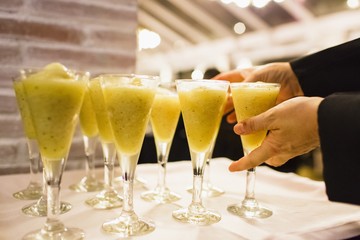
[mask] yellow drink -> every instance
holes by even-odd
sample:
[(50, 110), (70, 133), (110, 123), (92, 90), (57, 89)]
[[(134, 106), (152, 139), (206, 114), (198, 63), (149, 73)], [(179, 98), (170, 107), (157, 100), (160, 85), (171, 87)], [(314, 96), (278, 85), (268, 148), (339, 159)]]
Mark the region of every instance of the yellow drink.
[(89, 89), (86, 89), (83, 102), (79, 116), (80, 124), (81, 129), (83, 134), (88, 137), (93, 137), (97, 135), (99, 131), (98, 130), (95, 113), (94, 110), (91, 100), (90, 96)]
[(15, 92), (16, 97), (18, 106), (20, 113), (24, 129), (26, 137), (30, 139), (36, 139), (36, 135), (34, 127), (32, 121), (28, 105), (26, 101), (26, 98), (21, 80), (16, 80), (13, 85)]
[(184, 91), (178, 89), (178, 92), (181, 105), (181, 110), (183, 115), (186, 133), (190, 149), (197, 152), (203, 152), (208, 150), (215, 139), (220, 123), (222, 117), (223, 109), (227, 94), (227, 92), (221, 89), (201, 87), (197, 87), (190, 90)]
[(107, 110), (106, 110), (104, 98), (99, 78), (95, 78), (90, 81), (89, 86), (89, 91), (95, 113), (98, 128), (101, 141), (104, 143), (108, 143), (113, 142), (114, 139), (113, 136)]
[(170, 142), (174, 135), (180, 114), (180, 106), (179, 99), (177, 94), (170, 91), (167, 91), (163, 89), (159, 89), (156, 94), (152, 108), (150, 122), (151, 120), (152, 128), (153, 132), (156, 139), (161, 142)]
[(151, 107), (155, 96), (155, 88), (154, 90), (143, 87), (137, 85), (139, 83), (134, 83), (135, 85), (105, 85), (103, 89), (106, 107), (109, 113), (109, 117), (115, 140), (117, 150), (124, 154), (130, 155), (134, 155), (140, 152), (144, 138), (150, 114)]
[(40, 150), (43, 159), (47, 160), (44, 162), (45, 168), (48, 163), (47, 161), (57, 161), (67, 156), (70, 148), (75, 127), (77, 122), (77, 118), (82, 102), (86, 86), (86, 81), (76, 81), (73, 74), (67, 71), (66, 68), (59, 64), (53, 64), (48, 66), (43, 70), (33, 74), (22, 80), (32, 117)]
[[(231, 91), (235, 109), (236, 115), (238, 121), (242, 121), (249, 118), (257, 115), (265, 111), (274, 106), (281, 86), (277, 84), (257, 82), (255, 83), (231, 83)], [(266, 135), (268, 131), (259, 131), (253, 134), (245, 135), (241, 136), (242, 143), (245, 154), (249, 153), (254, 149), (260, 146)]]

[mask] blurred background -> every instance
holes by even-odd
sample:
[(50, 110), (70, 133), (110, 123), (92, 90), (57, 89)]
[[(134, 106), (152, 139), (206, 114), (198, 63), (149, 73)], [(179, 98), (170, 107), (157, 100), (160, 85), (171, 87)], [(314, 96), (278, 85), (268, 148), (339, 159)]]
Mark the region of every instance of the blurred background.
[(141, 50), (138, 55), (137, 67), (138, 71), (159, 74), (164, 78), (172, 78), (177, 75), (201, 76), (208, 68), (217, 68), (220, 72), (235, 68), (241, 68), (273, 61), (284, 61), (355, 38), (360, 35), (359, 6), (359, 0), (180, 0), (139, 0), (138, 20), (139, 24), (139, 46)]
[[(9, 0), (0, 0), (0, 174), (8, 174), (22, 172), (29, 172), (26, 143), (12, 87), (12, 79), (18, 75), (19, 69), (26, 67), (42, 67), (51, 62), (60, 62), (71, 68), (90, 71), (93, 75), (112, 72), (135, 72), (145, 74), (160, 75), (162, 81), (171, 81), (177, 78), (210, 78), (219, 72), (277, 61), (286, 61), (356, 38), (360, 37), (360, 0), (137, 0)], [(232, 127), (223, 120), (214, 151), (214, 157), (227, 157), (234, 160), (240, 158), (242, 154), (241, 144), (238, 136), (233, 133)], [(318, 149), (313, 152), (300, 157), (277, 170), (284, 171), (291, 171), (316, 179), (321, 179), (321, 155)], [(183, 123), (180, 119), (170, 155), (170, 161), (189, 160), (189, 156)], [(84, 169), (84, 153), (80, 130), (75, 135), (66, 169)], [(149, 128), (139, 162), (143, 163), (156, 161), (153, 139)], [(97, 156), (97, 167), (103, 166), (100, 145)]]
[[(150, 74), (159, 74), (164, 81), (170, 81), (175, 78), (206, 78), (213, 77), (218, 72), (226, 71), (237, 68), (244, 68), (276, 61), (286, 61), (356, 38), (360, 36), (360, 0), (179, 0), (140, 0), (138, 15), (139, 27), (138, 31), (139, 49), (137, 61), (137, 71)], [(321, 179), (322, 168), (320, 152), (318, 148), (313, 152), (296, 158), (281, 167), (275, 169), (287, 172), (295, 172), (314, 179)], [(241, 144), (238, 138), (234, 133), (231, 126), (223, 120), (215, 148), (214, 157), (224, 156), (236, 160), (242, 156)], [(179, 126), (175, 140), (175, 144), (186, 148), (185, 134), (182, 126)], [(185, 159), (189, 158), (186, 150), (170, 156), (170, 159)]]

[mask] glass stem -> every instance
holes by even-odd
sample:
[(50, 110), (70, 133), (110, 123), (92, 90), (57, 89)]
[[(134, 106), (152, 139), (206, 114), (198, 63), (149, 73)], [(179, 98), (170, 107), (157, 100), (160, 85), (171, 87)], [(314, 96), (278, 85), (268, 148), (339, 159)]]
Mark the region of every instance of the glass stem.
[(40, 155), (38, 145), (35, 139), (27, 139), (27, 143), (28, 147), (30, 164), (30, 185), (28, 186), (32, 187), (37, 188), (35, 187), (40, 187), (42, 183), (41, 178), (39, 173), (41, 168), (41, 166), (40, 168), (41, 162)]
[(55, 184), (55, 185), (48, 184), (47, 187), (47, 197), (48, 195), (47, 202), (47, 207), (48, 205), (47, 212), (47, 219), (44, 228), (45, 228), (47, 232), (54, 232), (63, 230), (65, 228), (64, 226), (59, 219), (60, 211), (60, 200), (59, 196), (60, 188), (59, 184)]
[(58, 161), (50, 161), (44, 158), (44, 161), (48, 163), (46, 173), (47, 199), (47, 218), (46, 222), (44, 226), (44, 230), (50, 234), (55, 234), (59, 231), (63, 231), (65, 228), (64, 224), (59, 220), (60, 210), (60, 185), (63, 171), (65, 166), (66, 158), (63, 158)]
[(192, 204), (201, 205), (202, 205), (201, 193), (202, 191), (203, 176), (201, 175), (194, 175), (193, 180), (193, 189)]
[(208, 159), (208, 153), (198, 153), (191, 151), (191, 157), (193, 165), (193, 187), (192, 202), (189, 207), (191, 213), (200, 213), (204, 211), (205, 209), (202, 205), (202, 197), (203, 179), (204, 169), (206, 162), (207, 157)]
[(135, 217), (136, 215), (134, 211), (133, 202), (133, 185), (135, 173), (135, 171), (138, 159), (139, 154), (131, 155), (130, 155), (123, 154), (119, 155), (119, 160), (122, 173), (123, 183), (123, 209), (121, 215), (125, 217)]
[(114, 165), (115, 161), (116, 153), (115, 145), (112, 143), (103, 143), (102, 145), (104, 157), (104, 186), (106, 191), (110, 191), (113, 189), (114, 169)]
[(86, 170), (86, 175), (87, 179), (94, 179), (96, 178), (95, 171), (95, 150), (97, 142), (97, 137), (88, 137), (84, 135), (83, 137), (85, 153), (86, 157), (86, 162), (85, 166)]
[(43, 168), (42, 174), (43, 172), (42, 177), (43, 182), (42, 189), (42, 195), (40, 199), (38, 200), (38, 204), (41, 206), (43, 206), (47, 204), (47, 185), (45, 173), (45, 171)]
[(257, 168), (251, 168), (247, 170), (246, 181), (246, 191), (245, 200), (255, 200), (255, 193), (254, 191), (255, 187), (256, 169)]
[(166, 167), (168, 160), (169, 152), (170, 148), (170, 144), (169, 144), (166, 142), (160, 142), (158, 143), (157, 144), (157, 154), (159, 170), (158, 173), (158, 182), (157, 189), (160, 191), (164, 191), (166, 188)]
[(215, 140), (211, 147), (209, 151), (208, 156), (206, 159), (206, 162), (204, 174), (204, 178), (203, 185), (204, 183), (204, 188), (209, 189), (211, 188), (210, 171), (210, 161), (212, 157), (213, 152), (215, 145)]
[(123, 202), (123, 207), (122, 214), (129, 215), (130, 215), (134, 212), (133, 207), (133, 180), (125, 180), (124, 182), (123, 189), (124, 193)]

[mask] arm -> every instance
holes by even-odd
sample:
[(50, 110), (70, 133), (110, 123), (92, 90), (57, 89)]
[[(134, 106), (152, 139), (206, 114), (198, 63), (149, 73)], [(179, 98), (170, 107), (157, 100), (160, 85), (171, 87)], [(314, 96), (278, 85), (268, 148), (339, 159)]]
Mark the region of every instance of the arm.
[(319, 107), (318, 114), (319, 130), (320, 142), (323, 155), (323, 163), (324, 169), (323, 173), (327, 194), (330, 200), (352, 203), (360, 205), (360, 190), (359, 186), (360, 180), (360, 129), (360, 92), (355, 93), (348, 93), (334, 94), (324, 99)]
[(336, 92), (360, 91), (360, 38), (347, 42), (297, 59), (290, 62), (291, 67), (297, 77), (306, 96), (319, 96), (323, 97)]

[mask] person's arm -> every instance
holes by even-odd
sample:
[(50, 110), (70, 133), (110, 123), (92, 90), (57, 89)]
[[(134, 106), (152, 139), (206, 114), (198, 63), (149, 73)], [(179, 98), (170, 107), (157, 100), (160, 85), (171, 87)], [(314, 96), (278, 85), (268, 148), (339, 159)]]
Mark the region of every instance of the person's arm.
[(325, 97), (333, 93), (338, 92), (360, 91), (360, 38), (347, 42), (294, 60), (290, 62), (291, 67), (298, 79), (305, 96), (318, 96)]
[(327, 194), (330, 200), (335, 201), (347, 202), (360, 205), (360, 117), (360, 92), (355, 93), (341, 93), (331, 95), (324, 99), (319, 106), (318, 113), (318, 119), (320, 143), (324, 160), (323, 163), (324, 168), (323, 175), (326, 186)]

